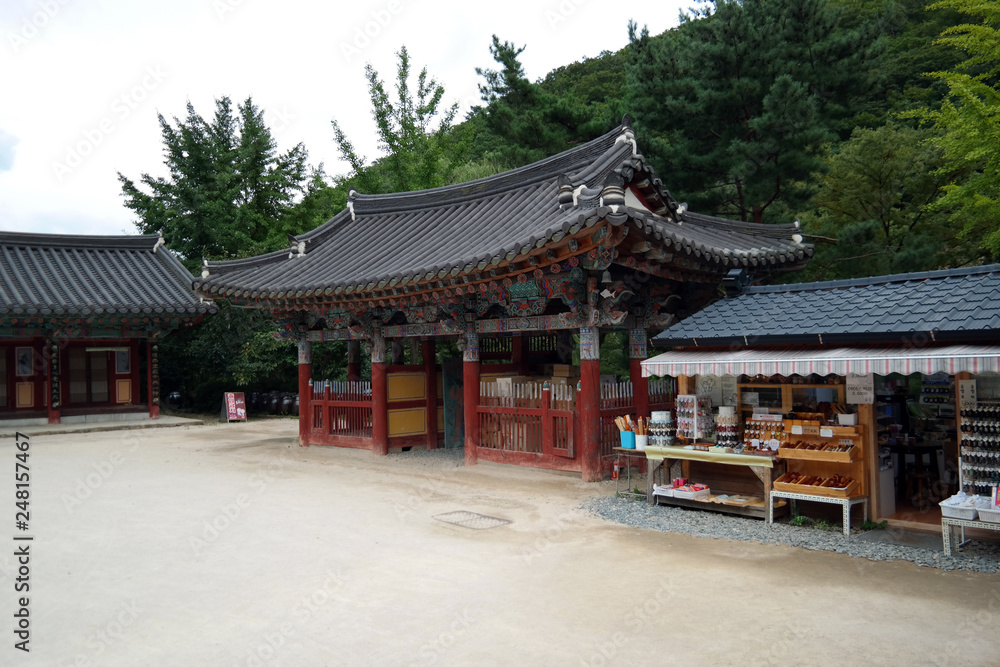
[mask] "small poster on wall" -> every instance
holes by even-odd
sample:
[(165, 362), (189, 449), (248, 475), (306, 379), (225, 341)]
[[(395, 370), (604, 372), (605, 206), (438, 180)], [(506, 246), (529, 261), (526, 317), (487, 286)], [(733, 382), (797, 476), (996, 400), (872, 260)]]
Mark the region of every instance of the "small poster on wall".
[(846, 402), (849, 404), (870, 404), (874, 403), (874, 375), (870, 374), (848, 373), (846, 380)]
[(721, 377), (714, 375), (698, 375), (696, 379), (696, 392), (699, 397), (709, 397), (714, 405), (719, 405), (723, 404), (724, 383)]
[(738, 399), (738, 388), (737, 377), (734, 375), (723, 375), (721, 378), (721, 405), (733, 406), (737, 405)]
[(240, 392), (226, 392), (224, 396), (223, 404), (220, 418), (227, 422), (234, 421), (247, 421), (247, 414), (244, 393)]

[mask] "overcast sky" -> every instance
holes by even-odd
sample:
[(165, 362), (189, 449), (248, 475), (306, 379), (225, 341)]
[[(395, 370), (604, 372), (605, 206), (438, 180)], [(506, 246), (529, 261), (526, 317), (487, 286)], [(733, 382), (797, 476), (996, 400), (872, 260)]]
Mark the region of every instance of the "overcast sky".
[(510, 0), (488, 3), (452, 0), (358, 0), (351, 2), (244, 0), (3, 0), (0, 4), (0, 64), (8, 91), (0, 100), (0, 231), (100, 234), (136, 234), (131, 212), (123, 207), (117, 171), (137, 181), (142, 172), (162, 174), (162, 146), (156, 114), (183, 117), (188, 99), (206, 119), (213, 115), (215, 99), (228, 94), (236, 104), (250, 95), (263, 110), (282, 151), (303, 141), (313, 164), (324, 163), (328, 174), (345, 173), (332, 138), (331, 118), (337, 118), (360, 151), (370, 159), (377, 155), (363, 64), (370, 61), (388, 84), (395, 77), (395, 52), (405, 44), (415, 72), (424, 67), (445, 86), (447, 102), (458, 102), (463, 110), (479, 102), (475, 67), (494, 67), (488, 50), (492, 34), (526, 47), (521, 60), (532, 81), (559, 66), (626, 45), (629, 18), (656, 34), (677, 24), (680, 9), (695, 3), (685, 0), (625, 5), (593, 0)]

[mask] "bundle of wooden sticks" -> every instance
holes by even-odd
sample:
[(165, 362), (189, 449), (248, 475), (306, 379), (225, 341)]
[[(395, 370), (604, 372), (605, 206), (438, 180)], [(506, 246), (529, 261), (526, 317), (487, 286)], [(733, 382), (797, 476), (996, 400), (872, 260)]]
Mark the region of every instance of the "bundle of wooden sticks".
[(623, 417), (620, 416), (615, 418), (615, 422), (620, 431), (632, 431), (637, 435), (648, 435), (649, 418), (638, 417), (634, 422), (628, 414)]

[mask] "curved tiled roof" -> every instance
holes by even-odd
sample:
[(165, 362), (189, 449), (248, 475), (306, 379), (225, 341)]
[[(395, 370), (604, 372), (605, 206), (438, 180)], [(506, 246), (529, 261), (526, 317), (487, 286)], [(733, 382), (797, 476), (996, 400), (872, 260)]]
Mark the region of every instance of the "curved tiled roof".
[(664, 331), (653, 340), (657, 345), (668, 346), (793, 343), (872, 342), (910, 338), (915, 345), (931, 340), (989, 338), (1000, 339), (1000, 264), (958, 269), (889, 275), (860, 279), (750, 287), (740, 296), (721, 300)]
[(202, 314), (216, 311), (214, 304), (202, 302), (191, 290), (192, 276), (174, 255), (164, 247), (160, 235), (124, 236), (80, 236), (0, 232), (0, 316), (59, 316), (101, 314)]
[[(801, 263), (812, 254), (811, 246), (802, 244), (795, 227), (736, 222), (676, 211), (677, 205), (654, 175), (638, 149), (626, 120), (621, 127), (597, 139), (531, 165), (472, 182), (417, 192), (380, 195), (351, 194), (347, 208), (313, 231), (294, 238), (290, 249), (247, 259), (208, 263), (194, 286), (205, 294), (224, 296), (237, 293), (273, 297), (362, 292), (391, 285), (417, 283), (495, 267), (607, 219), (619, 225), (629, 220), (669, 251), (704, 257), (724, 272), (724, 268), (778, 268)], [(601, 195), (609, 178), (642, 193), (648, 206), (605, 205)], [(566, 183), (574, 195), (570, 202)]]

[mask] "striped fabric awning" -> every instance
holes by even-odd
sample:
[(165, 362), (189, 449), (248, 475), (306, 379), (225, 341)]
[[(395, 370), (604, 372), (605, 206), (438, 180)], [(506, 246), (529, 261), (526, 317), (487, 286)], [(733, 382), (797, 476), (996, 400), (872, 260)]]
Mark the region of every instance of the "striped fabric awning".
[(938, 372), (953, 374), (964, 371), (975, 374), (1000, 373), (1000, 346), (986, 345), (970, 345), (929, 348), (877, 347), (788, 350), (768, 349), (750, 349), (705, 351), (673, 351), (661, 354), (641, 362), (643, 376), (739, 375), (843, 375), (852, 373), (887, 375), (891, 373), (910, 374), (915, 373), (932, 374)]

